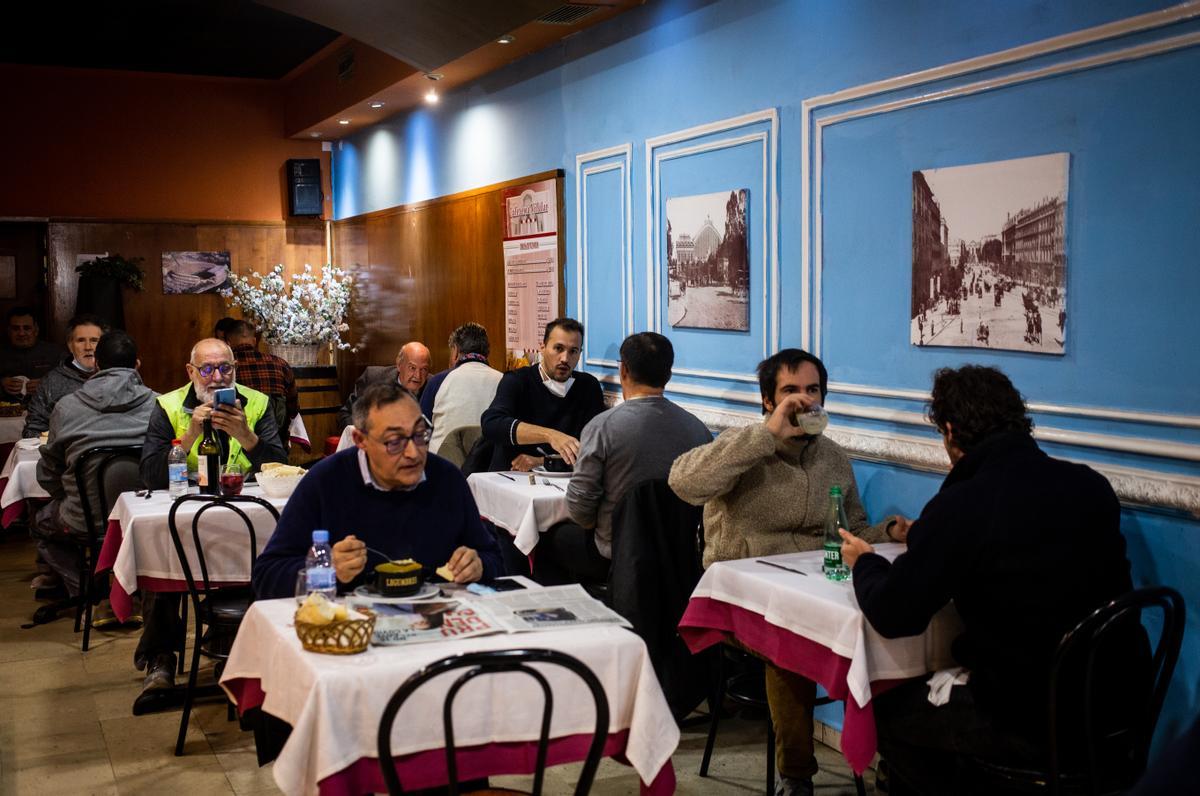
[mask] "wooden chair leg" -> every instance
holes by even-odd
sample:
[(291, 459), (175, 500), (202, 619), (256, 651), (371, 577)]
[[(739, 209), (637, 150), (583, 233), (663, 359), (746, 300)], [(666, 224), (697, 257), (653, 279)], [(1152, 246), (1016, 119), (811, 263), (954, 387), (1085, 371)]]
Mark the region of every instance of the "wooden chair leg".
[(854, 776), (856, 792), (857, 796), (866, 796), (866, 791), (864, 779), (861, 775), (855, 774)]

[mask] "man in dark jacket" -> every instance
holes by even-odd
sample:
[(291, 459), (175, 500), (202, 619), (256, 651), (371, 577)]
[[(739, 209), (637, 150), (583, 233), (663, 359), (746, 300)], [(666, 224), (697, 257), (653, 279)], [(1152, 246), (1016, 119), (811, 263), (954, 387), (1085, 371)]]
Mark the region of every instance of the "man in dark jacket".
[[(892, 765), (894, 793), (965, 793), (972, 789), (963, 779), (967, 758), (978, 757), (1013, 766), (1043, 766), (1050, 659), (1065, 633), (1098, 607), (1131, 589), (1130, 569), (1121, 532), (1119, 503), (1106, 479), (1088, 467), (1050, 458), (1034, 442), (1024, 402), (1007, 377), (995, 368), (966, 366), (935, 373), (929, 416), (941, 434), (953, 466), (942, 487), (911, 526), (901, 521), (892, 536), (907, 540), (908, 550), (890, 563), (862, 540), (843, 533), (845, 561), (852, 567), (856, 600), (875, 630), (888, 639), (921, 633), (935, 613), (953, 599), (965, 627), (952, 649), (956, 661), (970, 673), (967, 687), (953, 686), (948, 702), (937, 707), (927, 700), (929, 689), (922, 677), (882, 695), (874, 702), (881, 753)], [(1128, 674), (1145, 648), (1145, 635), (1124, 646), (1128, 664), (1117, 666)], [(1062, 727), (1078, 724), (1060, 707)]]
[(428, 379), (431, 356), (428, 348), (420, 342), (410, 341), (400, 348), (397, 354), (394, 366), (367, 366), (356, 382), (354, 388), (337, 415), (339, 428), (343, 429), (352, 423), (352, 416), (357, 399), (371, 386), (375, 384), (395, 382), (420, 399)]
[(100, 338), (108, 330), (102, 319), (92, 315), (81, 315), (70, 319), (68, 326), (68, 353), (53, 370), (49, 371), (41, 380), (29, 404), (22, 436), (26, 438), (36, 437), (49, 429), (51, 412), (60, 399), (78, 390), (97, 369), (95, 352)]
[(33, 308), (26, 306), (18, 306), (10, 309), (5, 315), (7, 344), (0, 348), (0, 401), (25, 403), (34, 395), (42, 378), (61, 361), (64, 352), (62, 345), (39, 339), (39, 327)]
[[(94, 349), (99, 371), (77, 390), (59, 401), (50, 417), (48, 442), (42, 446), (37, 471), (38, 482), (51, 495), (52, 501), (38, 516), (39, 552), (62, 579), (71, 595), (78, 594), (78, 547), (86, 542), (87, 535), (75, 473), (81, 455), (91, 448), (102, 445), (142, 445), (150, 416), (155, 407), (155, 393), (143, 384), (137, 372), (137, 347), (124, 331), (107, 332)], [(89, 493), (93, 505), (98, 505), (98, 494)], [(91, 468), (98, 466), (98, 461), (92, 461)]]
[(574, 370), (581, 355), (584, 330), (579, 322), (569, 318), (558, 318), (546, 325), (540, 363), (506, 373), (500, 382), (491, 406), (482, 414), (482, 435), (494, 444), (495, 449), (489, 470), (511, 469), (526, 471), (542, 464), (543, 457), (552, 452), (559, 454), (569, 465), (573, 465), (580, 449), (579, 437), (585, 424), (605, 409), (601, 387), (595, 376)]

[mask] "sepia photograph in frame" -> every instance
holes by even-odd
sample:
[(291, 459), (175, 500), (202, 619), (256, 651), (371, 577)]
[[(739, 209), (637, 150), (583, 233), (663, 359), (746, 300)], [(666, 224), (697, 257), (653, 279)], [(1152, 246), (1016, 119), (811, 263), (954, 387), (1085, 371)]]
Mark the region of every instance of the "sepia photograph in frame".
[(750, 329), (749, 286), (749, 257), (747, 227), (748, 189), (735, 189), (715, 193), (669, 198), (666, 203), (666, 231), (668, 290), (668, 321), (671, 327), (709, 329), (746, 332)]
[(208, 252), (179, 251), (161, 253), (163, 294), (188, 294), (215, 293), (227, 288), (231, 266), (231, 257), (229, 251)]
[(1031, 157), (912, 172), (912, 274), (910, 312), (910, 340), (913, 345), (982, 348), (1063, 355), (1066, 336), (1066, 220), (1070, 155), (1066, 152)]

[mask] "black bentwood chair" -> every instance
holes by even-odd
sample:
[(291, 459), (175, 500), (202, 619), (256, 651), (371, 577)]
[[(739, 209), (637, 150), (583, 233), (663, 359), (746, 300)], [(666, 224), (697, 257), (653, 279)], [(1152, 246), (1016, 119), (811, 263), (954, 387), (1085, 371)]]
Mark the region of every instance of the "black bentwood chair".
[[(279, 515), (275, 507), (262, 498), (246, 495), (233, 496), (185, 495), (175, 500), (168, 515), (169, 531), (186, 580), (195, 622), (192, 658), (175, 752), (176, 756), (182, 756), (191, 708), (196, 694), (196, 685), (201, 655), (222, 662), (228, 659), (228, 652), (238, 628), (254, 596), (249, 585), (218, 588), (211, 586), (200, 530), (201, 519), (210, 509), (219, 508), (234, 512), (243, 522), (248, 535), (250, 572), (257, 558), (257, 539), (253, 521), (238, 504), (258, 505), (268, 511), (277, 524)], [(176, 519), (180, 507), (187, 502), (203, 502), (194, 515), (191, 524), (192, 539), (201, 577), (196, 580), (181, 541)]]
[[(1156, 723), (1179, 655), (1185, 623), (1185, 604), (1179, 592), (1168, 587), (1148, 587), (1127, 593), (1093, 612), (1062, 638), (1053, 658), (1048, 693), (1046, 768), (1034, 770), (1004, 766), (977, 758), (971, 761), (982, 786), (1001, 792), (1117, 794), (1133, 785), (1145, 769)], [(1142, 667), (1127, 665), (1131, 648), (1149, 647), (1140, 621), (1147, 610), (1152, 619), (1161, 611), (1161, 629), (1151, 655)], [(1063, 701), (1070, 703), (1072, 693), (1078, 701), (1068, 717), (1063, 715)], [(1115, 717), (1104, 713), (1117, 700), (1124, 700)], [(1075, 741), (1074, 755), (1064, 742)], [(1114, 676), (1120, 684), (1113, 688)]]
[(532, 795), (540, 796), (543, 784), (553, 703), (553, 696), (548, 682), (542, 673), (528, 665), (534, 663), (556, 664), (572, 671), (582, 679), (591, 692), (595, 707), (596, 719), (593, 737), (574, 793), (578, 796), (589, 792), (602, 755), (608, 733), (609, 711), (606, 695), (599, 680), (589, 668), (575, 657), (551, 649), (511, 649), (458, 654), (436, 661), (410, 676), (391, 697), (383, 713), (378, 734), (378, 757), (383, 778), (391, 795), (403, 794), (391, 749), (391, 739), (393, 724), (404, 702), (423, 684), (443, 673), (456, 669), (469, 668), (450, 687), (443, 704), (443, 720), (448, 781), (447, 786), (451, 796), (458, 796), (459, 788), (452, 716), (454, 698), (463, 685), (480, 675), (507, 672), (519, 672), (529, 675), (541, 685), (544, 701)]
[(79, 540), (79, 595), (39, 608), (33, 620), (38, 624), (55, 620), (59, 611), (72, 607), (76, 608), (74, 632), (83, 632), (81, 649), (85, 653), (89, 648), (93, 606), (102, 596), (95, 582), (94, 570), (106, 528), (109, 513), (121, 492), (131, 491), (140, 487), (139, 465), (142, 446), (97, 446), (83, 451), (75, 464), (74, 475), (84, 521), (86, 537)]

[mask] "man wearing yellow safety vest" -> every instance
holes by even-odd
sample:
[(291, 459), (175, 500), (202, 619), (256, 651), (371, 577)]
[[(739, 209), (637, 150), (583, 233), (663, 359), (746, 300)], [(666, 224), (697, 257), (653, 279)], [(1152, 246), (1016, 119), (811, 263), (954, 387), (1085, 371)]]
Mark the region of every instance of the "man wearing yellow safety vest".
[[(222, 464), (233, 459), (251, 471), (258, 471), (265, 462), (286, 462), (287, 456), (280, 441), (279, 432), (265, 394), (236, 383), (236, 363), (232, 351), (224, 341), (208, 338), (194, 344), (186, 369), (191, 383), (158, 397), (158, 405), (151, 414), (140, 465), (141, 478), (149, 488), (162, 489), (167, 487), (167, 459), (174, 439), (180, 439), (188, 455), (189, 473), (197, 470), (197, 449), (202, 438), (204, 422), (210, 420), (221, 451)], [(134, 703), (134, 715), (171, 707), (176, 658), (174, 651), (179, 648), (184, 632), (180, 616), (180, 593), (153, 594), (143, 590), (144, 631), (135, 653), (135, 665), (147, 672), (142, 692)], [(215, 390), (234, 386), (239, 397), (236, 406), (212, 407)]]
[[(224, 341), (209, 338), (200, 341), (193, 348), (186, 368), (191, 383), (159, 396), (157, 409), (151, 417), (141, 462), (141, 477), (148, 487), (158, 489), (167, 487), (167, 459), (173, 439), (180, 439), (188, 453), (189, 474), (197, 469), (197, 449), (202, 438), (204, 421), (210, 419), (221, 450), (221, 462), (238, 461), (249, 471), (256, 471), (266, 462), (287, 462), (287, 456), (280, 442), (279, 431), (272, 413), (268, 411), (268, 395), (236, 383), (236, 362), (230, 348)], [(213, 409), (213, 392), (225, 387), (235, 387), (238, 393), (238, 406)]]

